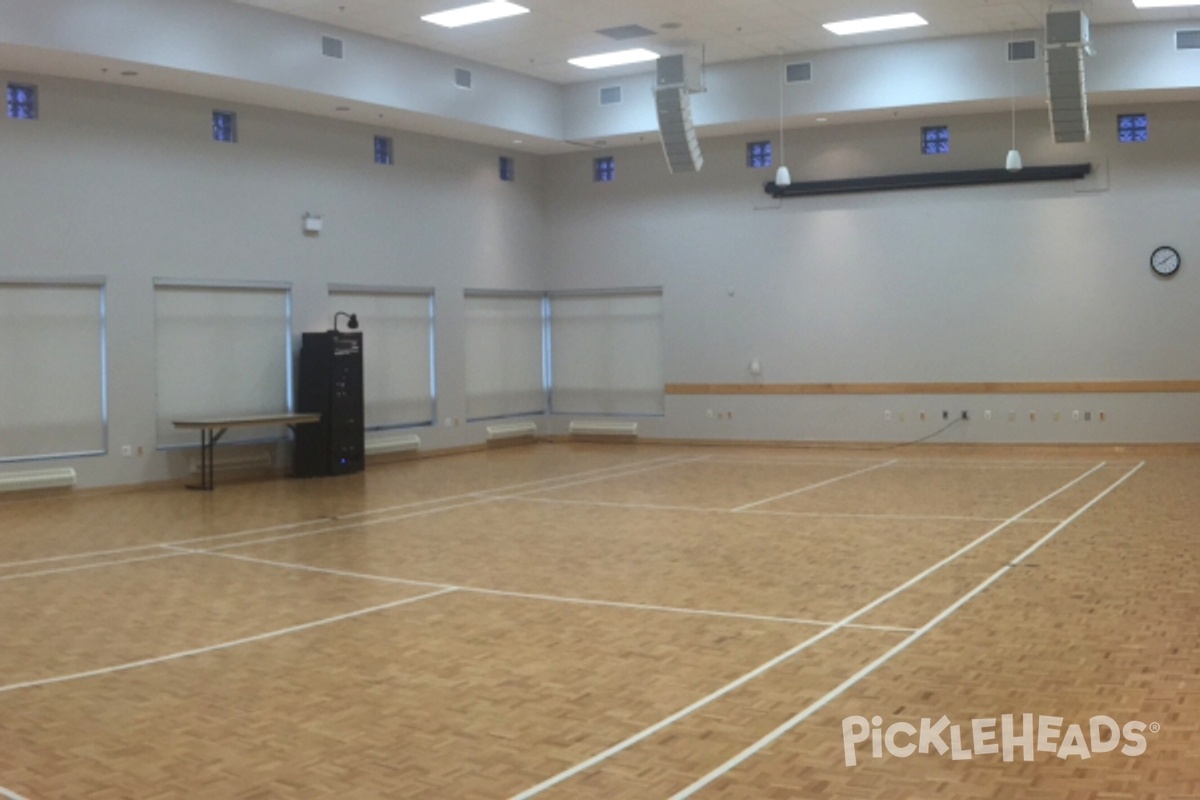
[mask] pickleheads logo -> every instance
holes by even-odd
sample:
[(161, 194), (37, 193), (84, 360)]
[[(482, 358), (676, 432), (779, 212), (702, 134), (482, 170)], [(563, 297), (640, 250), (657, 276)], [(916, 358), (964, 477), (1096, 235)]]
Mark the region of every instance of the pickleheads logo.
[(974, 719), (964, 726), (954, 723), (945, 715), (935, 721), (925, 717), (916, 725), (901, 720), (884, 727), (883, 717), (850, 716), (841, 721), (846, 765), (852, 767), (858, 764), (858, 746), (870, 740), (871, 757), (881, 759), (885, 750), (894, 757), (905, 758), (916, 754), (945, 756), (948, 752), (953, 760), (969, 760), (977, 756), (1001, 755), (1004, 762), (1014, 762), (1019, 751), (1023, 761), (1033, 761), (1036, 753), (1051, 753), (1063, 760), (1074, 758), (1085, 760), (1093, 755), (1118, 751), (1128, 757), (1141, 756), (1147, 749), (1146, 731), (1153, 734), (1160, 730), (1158, 723), (1128, 722), (1121, 724), (1109, 716), (1092, 716), (1085, 725), (1074, 723), (1065, 726), (1063, 717), (1024, 714), (1019, 717), (1008, 713), (997, 718)]

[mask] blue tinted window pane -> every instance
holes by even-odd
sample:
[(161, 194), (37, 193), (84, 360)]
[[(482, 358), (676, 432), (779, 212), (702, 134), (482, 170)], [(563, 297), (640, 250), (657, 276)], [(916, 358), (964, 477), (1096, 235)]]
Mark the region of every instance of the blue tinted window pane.
[(379, 136), (375, 136), (374, 160), (376, 164), (385, 165), (393, 165), (393, 140), (389, 137)]
[(752, 142), (747, 144), (747, 166), (750, 168), (766, 168), (772, 166), (772, 145), (770, 141), (762, 141), (760, 142)]
[(1148, 141), (1148, 117), (1144, 114), (1118, 115), (1118, 140), (1123, 143), (1139, 143)]
[(949, 128), (944, 126), (922, 128), (922, 153), (929, 155), (945, 154), (950, 152)]
[(514, 161), (511, 157), (501, 156), (499, 159), (499, 176), (502, 181), (511, 182), (515, 180), (515, 166)]
[(594, 160), (594, 182), (613, 182), (615, 179), (615, 157), (601, 157)]
[(231, 112), (214, 111), (212, 119), (213, 131), (213, 137), (215, 141), (224, 142), (236, 142), (236, 115)]
[(29, 85), (7, 84), (7, 117), (14, 119), (37, 119), (38, 115), (37, 92), (37, 87)]

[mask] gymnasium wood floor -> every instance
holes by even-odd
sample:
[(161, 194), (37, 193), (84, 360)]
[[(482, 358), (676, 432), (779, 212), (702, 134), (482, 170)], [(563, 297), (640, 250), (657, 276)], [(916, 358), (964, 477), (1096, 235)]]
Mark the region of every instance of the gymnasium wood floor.
[[(46, 800), (417, 798), (424, 800), (758, 798), (1200, 798), (1200, 454), (1106, 450), (837, 450), (544, 444), (369, 467), (362, 475), (323, 480), (220, 481), (212, 495), (165, 487), (0, 501), (0, 797)], [(1062, 717), (1062, 730), (1100, 715), (1147, 724), (1144, 754), (1032, 755), (872, 755), (870, 741), (855, 746), (856, 766), (847, 766), (842, 722), (856, 716), (913, 724), (946, 716), (970, 737), (973, 719)]]

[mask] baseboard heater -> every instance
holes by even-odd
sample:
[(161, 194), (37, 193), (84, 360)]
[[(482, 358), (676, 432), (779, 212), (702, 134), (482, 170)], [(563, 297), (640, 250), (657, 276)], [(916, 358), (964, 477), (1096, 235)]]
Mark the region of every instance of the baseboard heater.
[(638, 423), (625, 421), (574, 421), (569, 424), (569, 434), (573, 436), (595, 436), (633, 438), (638, 436)]
[(368, 439), (365, 444), (365, 454), (374, 455), (391, 453), (412, 452), (420, 449), (421, 441), (417, 434), (374, 439)]
[[(271, 454), (267, 452), (261, 452), (236, 456), (230, 456), (215, 459), (213, 466), (214, 473), (256, 469), (266, 469), (271, 467), (273, 463)], [(191, 474), (199, 474), (201, 466), (200, 459), (195, 458), (190, 461), (189, 470)]]
[(538, 431), (535, 422), (517, 422), (491, 425), (487, 426), (487, 441), (497, 441), (536, 437)]
[(50, 469), (0, 473), (0, 492), (15, 492), (53, 488), (63, 488), (75, 486), (76, 481), (76, 474), (73, 468), (55, 468)]

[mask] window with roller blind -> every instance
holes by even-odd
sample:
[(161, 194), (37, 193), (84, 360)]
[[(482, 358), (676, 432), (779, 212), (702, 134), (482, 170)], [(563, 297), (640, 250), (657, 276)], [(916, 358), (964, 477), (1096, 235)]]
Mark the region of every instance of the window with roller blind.
[(550, 298), (550, 402), (553, 413), (603, 415), (661, 415), (665, 413), (662, 328), (662, 293), (660, 288), (593, 293), (551, 293)]
[[(195, 431), (175, 431), (173, 420), (236, 415), (278, 414), (292, 409), (291, 301), (290, 284), (185, 282), (159, 279), (154, 285), (157, 406), (157, 443), (160, 448), (182, 445), (195, 446)], [(263, 429), (230, 430), (223, 441), (262, 440)]]
[(496, 293), (469, 291), (464, 295), (465, 315), (464, 333), (466, 356), (466, 415), (469, 420), (481, 420), (543, 413), (546, 407), (544, 341), (544, 295), (540, 293)]
[(65, 456), (102, 455), (107, 449), (105, 322), (105, 281), (99, 278), (53, 281), (0, 279), (0, 375), (4, 376), (0, 383), (0, 461), (16, 461)]
[(432, 289), (413, 289), (386, 287), (331, 285), (329, 289), (331, 315), (339, 311), (356, 314), (363, 338), (365, 424), (366, 430), (380, 430), (431, 424), (435, 418), (434, 335), (434, 293)]

